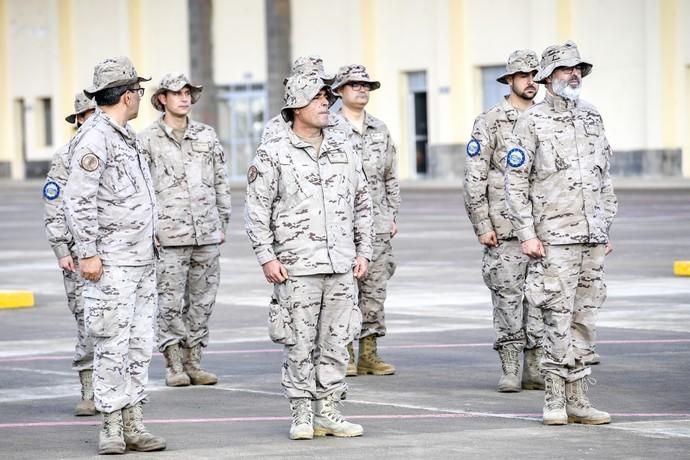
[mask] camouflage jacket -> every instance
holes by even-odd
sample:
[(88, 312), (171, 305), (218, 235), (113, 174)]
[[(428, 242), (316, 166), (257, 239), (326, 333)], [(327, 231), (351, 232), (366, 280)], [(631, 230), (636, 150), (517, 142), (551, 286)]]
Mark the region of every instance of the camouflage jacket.
[(477, 237), (494, 229), (499, 240), (515, 238), (514, 230), (509, 220), (508, 211), (505, 200), (504, 183), (506, 147), (506, 140), (510, 140), (511, 134), (520, 112), (509, 103), (507, 98), (476, 118), (472, 133), (472, 138), (467, 145), (467, 154), (464, 179), (464, 199), (466, 211)]
[(231, 199), (224, 152), (213, 128), (204, 124), (189, 120), (182, 144), (178, 144), (172, 134), (172, 129), (165, 125), (162, 117), (139, 134), (139, 141), (143, 155), (147, 158), (154, 184), (158, 206), (159, 223), (157, 229), (157, 236), (162, 246), (201, 245), (219, 243), (223, 240), (231, 212)]
[(260, 144), (255, 157), (249, 169), (245, 213), (245, 226), (260, 265), (277, 258), (285, 266), (291, 275), (304, 275), (328, 273), (345, 273), (353, 268), (355, 256), (362, 256), (370, 260), (372, 256), (372, 228), (371, 201), (361, 163), (341, 131), (325, 128), (323, 141), (318, 156), (312, 146), (299, 139), (290, 129)]
[(51, 166), (46, 178), (43, 189), (44, 205), (44, 222), (47, 239), (55, 255), (58, 259), (71, 255), (71, 252), (74, 241), (66, 222), (62, 204), (64, 189), (69, 176), (70, 158), (69, 143), (58, 149), (52, 158)]
[(509, 148), (506, 159), (507, 169), (505, 178), (506, 196), (511, 219), (520, 242), (537, 237), (546, 244), (599, 243), (608, 243), (609, 229), (617, 210), (617, 202), (609, 172), (611, 149), (606, 137), (601, 116), (593, 106), (582, 100), (575, 102), (547, 93), (545, 99), (524, 112), (519, 118), (513, 132), (515, 145)]
[(349, 140), (355, 151), (360, 157), (367, 180), (369, 191), (372, 197), (374, 230), (376, 234), (390, 233), (391, 223), (396, 220), (400, 204), (400, 192), (397, 174), (397, 159), (396, 150), (387, 127), (382, 121), (365, 112), (364, 130), (361, 134), (344, 116), (341, 109), (337, 114), (341, 121), (338, 125), (346, 127)]
[(128, 266), (146, 265), (155, 261), (154, 241), (156, 220), (156, 205), (153, 187), (146, 159), (140, 155), (135, 134), (131, 126), (121, 127), (100, 109), (79, 129), (70, 144), (71, 160), (70, 173), (65, 190), (63, 204), (70, 231), (75, 241), (75, 254), (81, 259), (98, 255), (104, 264)]

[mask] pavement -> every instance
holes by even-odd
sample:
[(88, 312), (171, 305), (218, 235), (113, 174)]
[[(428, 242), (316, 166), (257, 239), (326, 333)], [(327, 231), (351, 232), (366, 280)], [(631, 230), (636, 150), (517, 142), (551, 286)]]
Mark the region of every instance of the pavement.
[[(690, 259), (690, 196), (686, 187), (619, 188), (620, 211), (611, 233), (615, 249), (607, 261), (608, 300), (600, 313), (598, 350), (603, 361), (592, 369), (596, 384), (590, 385), (590, 396), (595, 406), (613, 414), (611, 425), (545, 427), (540, 422), (543, 394), (537, 390), (505, 395), (495, 391), (501, 367), (492, 346), (493, 335), (489, 295), (480, 275), (481, 252), (466, 217), (458, 186), (405, 186), (399, 221), (400, 234), (393, 240), (399, 268), (390, 284), (387, 314), (388, 335), (380, 341), (380, 354), (398, 367), (395, 376), (360, 376), (348, 379), (349, 393), (342, 409), (347, 418), (364, 426), (365, 435), (355, 439), (322, 438), (309, 441), (289, 441), (289, 409), (280, 387), (281, 348), (268, 340), (266, 324), (270, 288), (264, 281), (243, 230), (243, 190), (233, 189), (234, 207), (227, 243), (223, 246), (221, 286), (211, 324), (211, 343), (204, 357), (204, 366), (220, 375), (219, 385), (207, 387), (166, 388), (162, 356), (155, 354), (150, 370), (149, 401), (144, 412), (149, 429), (167, 438), (168, 450), (154, 454), (127, 453), (127, 457), (164, 459), (286, 458), (471, 459), (610, 459), (690, 459), (690, 277), (673, 276), (673, 261)], [(4, 182), (0, 184), (0, 289), (32, 290), (37, 304), (32, 308), (0, 311), (0, 459), (83, 459), (96, 457), (99, 417), (74, 417), (71, 413), (78, 399), (78, 377), (70, 368), (74, 342), (75, 323), (66, 306), (60, 273), (42, 230), (41, 182)]]

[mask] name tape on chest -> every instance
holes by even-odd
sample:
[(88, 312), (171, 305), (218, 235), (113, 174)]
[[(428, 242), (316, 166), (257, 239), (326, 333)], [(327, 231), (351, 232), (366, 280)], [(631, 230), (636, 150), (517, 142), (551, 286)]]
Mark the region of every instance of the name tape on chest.
[(525, 151), (520, 148), (516, 147), (508, 151), (506, 159), (508, 165), (515, 168), (522, 166), (525, 163), (526, 157)]
[(466, 148), (466, 152), (469, 157), (473, 157), (478, 155), (479, 154), (481, 150), (481, 146), (480, 144), (476, 139), (472, 138), (467, 144)]
[(45, 183), (42, 191), (44, 198), (51, 201), (57, 198), (60, 194), (60, 185), (53, 181), (49, 181)]
[(210, 152), (210, 146), (208, 142), (192, 142), (192, 148), (194, 151), (201, 152)]
[(378, 142), (383, 142), (385, 139), (385, 134), (383, 133), (373, 133), (371, 137), (373, 141)]
[(347, 153), (343, 152), (329, 152), (327, 156), (328, 160), (333, 164), (344, 164), (348, 163)]

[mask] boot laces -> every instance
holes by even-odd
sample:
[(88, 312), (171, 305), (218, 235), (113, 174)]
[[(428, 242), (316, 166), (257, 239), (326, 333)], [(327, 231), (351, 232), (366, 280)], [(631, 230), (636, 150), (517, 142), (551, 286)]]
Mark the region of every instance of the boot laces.
[(564, 407), (566, 398), (565, 391), (565, 385), (557, 383), (552, 378), (548, 377), (545, 380), (548, 399), (547, 398), (546, 404), (547, 408), (552, 409), (559, 409)]
[(518, 375), (519, 371), (518, 352), (514, 348), (510, 347), (505, 347), (501, 352), (501, 364), (503, 372), (507, 375), (509, 374)]
[(322, 415), (324, 415), (334, 422), (339, 423), (343, 423), (344, 419), (342, 415), (338, 410), (338, 406), (342, 404), (339, 399), (335, 399), (332, 395), (325, 399), (323, 404)]
[(120, 432), (120, 425), (118, 422), (118, 418), (114, 415), (109, 415), (105, 417), (104, 426), (104, 430), (108, 436), (108, 437), (119, 436)]
[(293, 424), (297, 425), (304, 424), (311, 424), (310, 409), (308, 405), (312, 403), (310, 400), (302, 399), (291, 403), (292, 409)]

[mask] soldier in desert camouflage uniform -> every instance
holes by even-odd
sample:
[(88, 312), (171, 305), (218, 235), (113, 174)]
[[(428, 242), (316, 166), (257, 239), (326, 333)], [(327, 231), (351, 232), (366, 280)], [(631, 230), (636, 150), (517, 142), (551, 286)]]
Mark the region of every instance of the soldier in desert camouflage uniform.
[(188, 116), (193, 104), (200, 98), (202, 87), (193, 84), (182, 73), (170, 73), (162, 77), (158, 90), (151, 96), (151, 104), (164, 114), (139, 135), (140, 144), (149, 164), (154, 184), (158, 206), (158, 219), (157, 237), (161, 246), (157, 282), (158, 289), (157, 342), (166, 359), (166, 384), (170, 386), (217, 384), (217, 375), (200, 368), (201, 352), (209, 343), (208, 323), (214, 306), (220, 278), (219, 245), (223, 243), (231, 211), (230, 192), (223, 149), (213, 127), (191, 120)]
[[(511, 93), (497, 104), (476, 118), (471, 138), (467, 144), (467, 153), (464, 182), (464, 197), (466, 210), (480, 243), (484, 246), (482, 269), (484, 280), (492, 295), (494, 328), (496, 335), (494, 349), (498, 351), (502, 368), (502, 375), (498, 384), (498, 392), (516, 392), (522, 389), (543, 389), (543, 381), (538, 368), (542, 353), (541, 343), (543, 328), (541, 310), (530, 302), (524, 291), (528, 268), (529, 257), (523, 254), (518, 240), (508, 218), (508, 212), (505, 202), (504, 184), (506, 145), (519, 114), (530, 106), (538, 91), (538, 87), (533, 80), (539, 65), (537, 54), (530, 50), (517, 50), (508, 57), (506, 72), (497, 78), (498, 82), (509, 85)], [(519, 355), (524, 349), (524, 367), (521, 383)]]
[[(78, 259), (74, 251), (74, 241), (67, 227), (62, 205), (63, 197), (62, 193), (69, 177), (70, 159), (69, 144), (65, 144), (55, 153), (43, 188), (44, 206), (44, 221), (47, 238), (58, 260), (58, 264), (61, 269), (69, 308), (77, 323), (77, 341), (72, 369), (78, 372), (81, 385), (81, 399), (75, 409), (75, 415), (80, 416), (96, 415), (96, 410), (93, 398), (93, 382), (92, 378), (93, 362), (93, 341), (86, 333), (84, 325), (84, 311), (82, 297), (83, 281), (78, 273)], [(96, 110), (96, 103), (87, 97), (81, 92), (75, 95), (74, 104), (74, 112), (64, 119), (79, 128)]]
[[(308, 439), (329, 434), (346, 437), (362, 435), (362, 426), (344, 421), (336, 405), (345, 397), (347, 387), (344, 380), (348, 357), (346, 346), (361, 328), (361, 315), (356, 304), (355, 278), (361, 279), (366, 275), (368, 262), (372, 255), (371, 226), (371, 201), (360, 161), (342, 132), (328, 127), (329, 106), (335, 99), (329, 88), (318, 76), (297, 75), (289, 78), (285, 91), (285, 105), (281, 112), (289, 127), (261, 143), (248, 173), (245, 222), (247, 232), (267, 281), (274, 284), (274, 294), (269, 309), (269, 330), (272, 340), (285, 345), (285, 358), (282, 369), (282, 385), (291, 405), (293, 420), (290, 430), (290, 439)], [(315, 415), (311, 403), (315, 401)]]
[(341, 119), (340, 125), (346, 128), (349, 140), (362, 162), (372, 200), (374, 228), (373, 257), (370, 264), (367, 277), (359, 282), (359, 305), (363, 318), (362, 330), (359, 335), (359, 356), (356, 364), (353, 344), (348, 345), (349, 359), (347, 371), (348, 376), (360, 374), (390, 375), (395, 373), (395, 366), (380, 359), (377, 350), (377, 338), (386, 335), (384, 304), (386, 298), (388, 281), (394, 273), (396, 266), (390, 241), (397, 233), (396, 219), (400, 204), (400, 193), (397, 172), (397, 155), (388, 128), (383, 122), (364, 110), (369, 101), (370, 91), (380, 88), (380, 82), (370, 79), (365, 67), (355, 64), (340, 67), (332, 89), (341, 96), (342, 108), (336, 113)]
[(135, 133), (127, 122), (137, 116), (143, 90), (139, 82), (150, 80), (138, 76), (131, 62), (125, 56), (103, 60), (94, 69), (93, 85), (83, 92), (96, 100), (99, 109), (80, 129), (70, 144), (71, 166), (64, 197), (65, 216), (75, 243), (74, 251), (79, 259), (80, 272), (85, 282), (83, 291), (85, 328), (94, 341), (94, 388), (96, 409), (103, 414), (103, 426), (99, 434), (99, 454), (124, 453), (126, 448), (142, 451), (165, 449), (165, 440), (149, 433), (143, 423), (143, 403), (146, 399), (145, 387), (153, 348), (153, 324), (156, 305), (155, 270), (155, 196), (148, 167), (138, 148)]
[(571, 422), (590, 424), (609, 423), (610, 417), (608, 413), (594, 409), (587, 398), (585, 379), (591, 371), (584, 359), (591, 353), (595, 340), (597, 312), (605, 300), (604, 257), (610, 251), (609, 230), (617, 209), (617, 203), (609, 173), (611, 149), (604, 132), (602, 117), (593, 106), (579, 98), (582, 78), (591, 72), (592, 65), (582, 60), (575, 44), (567, 41), (563, 46), (550, 46), (542, 54), (541, 69), (534, 80), (545, 84), (548, 91), (544, 100), (524, 112), (518, 120), (514, 129), (515, 142), (506, 155), (507, 170), (505, 178), (506, 196), (510, 217), (525, 254), (538, 259), (541, 276), (529, 280), (537, 285), (526, 288), (543, 297), (536, 302), (543, 305), (544, 325), (544, 355), (541, 365), (545, 380), (544, 425), (559, 425)]
[[(334, 80), (334, 75), (325, 73), (323, 61), (319, 56), (314, 55), (298, 57), (293, 63), (291, 69), (291, 76), (299, 74), (306, 75), (312, 75), (322, 79), (326, 84), (331, 85)], [(262, 131), (261, 142), (263, 142), (267, 139), (275, 136), (286, 129), (287, 123), (279, 113), (269, 120)], [(341, 119), (333, 114), (329, 115), (329, 127), (336, 127), (341, 128), (340, 123)], [(284, 86), (287, 82), (288, 78), (285, 78), (283, 82)]]

